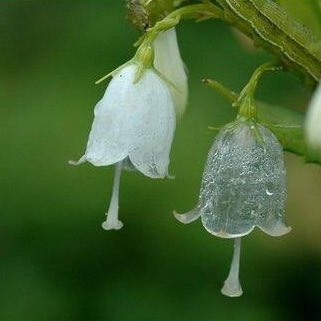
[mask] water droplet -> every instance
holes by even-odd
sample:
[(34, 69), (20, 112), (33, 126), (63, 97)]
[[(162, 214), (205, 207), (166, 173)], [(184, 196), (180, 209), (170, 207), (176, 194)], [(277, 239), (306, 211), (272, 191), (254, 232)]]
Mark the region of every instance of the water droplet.
[(266, 193), (267, 195), (271, 196), (275, 193), (268, 191), (270, 190), (266, 189)]

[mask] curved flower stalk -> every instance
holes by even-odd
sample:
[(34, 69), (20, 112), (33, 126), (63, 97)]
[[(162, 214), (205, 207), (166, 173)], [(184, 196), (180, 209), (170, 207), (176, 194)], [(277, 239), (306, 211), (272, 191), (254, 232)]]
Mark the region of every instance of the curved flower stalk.
[(306, 117), (305, 126), (305, 130), (306, 140), (308, 148), (313, 152), (311, 153), (316, 153), (321, 154), (321, 85), (319, 84), (311, 100)]
[(175, 88), (172, 86), (171, 91), (175, 105), (177, 118), (181, 118), (185, 112), (188, 98), (188, 80), (187, 75), (186, 68), (180, 54), (175, 27), (170, 29), (159, 34), (156, 38), (153, 44), (154, 45), (155, 55), (154, 65), (157, 70), (172, 83), (175, 85)]
[(89, 136), (85, 153), (78, 162), (69, 162), (75, 166), (87, 162), (97, 166), (116, 165), (112, 197), (106, 220), (102, 225), (105, 230), (120, 229), (123, 225), (118, 218), (118, 198), (121, 172), (123, 168), (128, 169), (135, 169), (151, 178), (163, 178), (167, 175), (169, 163), (169, 155), (176, 125), (175, 109), (168, 82), (154, 67), (153, 61), (154, 57), (152, 47), (143, 43), (138, 49), (134, 58), (111, 73), (113, 77), (107, 88), (103, 97), (97, 104), (94, 112), (95, 116)]
[[(286, 199), (286, 172), (282, 147), (272, 132), (267, 128), (256, 122), (256, 109), (253, 94), (260, 73), (256, 73), (241, 94), (239, 115), (235, 121), (223, 127), (218, 134), (209, 152), (202, 180), (198, 204), (193, 210), (185, 214), (174, 213), (175, 217), (182, 223), (189, 223), (201, 217), (204, 228), (210, 233), (218, 237), (235, 239), (234, 252), (230, 273), (222, 289), (223, 294), (232, 297), (241, 296), (242, 290), (239, 280), (239, 267), (241, 242), (240, 238), (250, 233), (256, 226), (271, 236), (280, 236), (289, 232), (291, 228), (285, 227), (284, 218)], [(266, 66), (260, 72), (267, 71)]]

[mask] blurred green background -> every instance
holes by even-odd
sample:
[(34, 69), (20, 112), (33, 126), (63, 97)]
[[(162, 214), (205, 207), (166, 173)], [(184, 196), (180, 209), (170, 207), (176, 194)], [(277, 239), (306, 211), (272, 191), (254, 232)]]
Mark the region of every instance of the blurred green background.
[[(232, 299), (220, 295), (220, 288), (228, 273), (232, 252), (232, 241), (215, 238), (206, 232), (199, 221), (185, 227), (172, 217), (172, 210), (185, 211), (192, 208), (197, 200), (203, 165), (215, 134), (207, 129), (208, 125), (220, 126), (232, 120), (235, 115), (228, 102), (200, 83), (203, 77), (213, 78), (239, 91), (256, 67), (271, 58), (266, 52), (246, 50), (228, 27), (216, 20), (196, 24), (191, 21), (183, 22), (178, 29), (181, 51), (190, 73), (190, 96), (188, 112), (177, 129), (171, 156), (171, 172), (177, 176), (175, 180), (151, 180), (138, 173), (124, 173), (121, 186), (120, 215), (125, 227), (119, 232), (106, 232), (101, 227), (110, 197), (113, 171), (111, 167), (97, 168), (87, 164), (76, 168), (68, 166), (68, 159), (78, 159), (83, 153), (93, 117), (93, 108), (104, 92), (107, 83), (97, 86), (93, 82), (130, 58), (134, 52), (132, 45), (139, 35), (125, 19), (126, 13), (123, 1), (92, 1), (86, 0), (8, 1), (0, 0), (0, 130), (1, 150), (0, 175), (0, 321), (101, 321), (200, 321), (215, 320), (222, 321), (321, 320), (320, 304), (321, 294), (321, 168), (314, 165), (305, 165), (302, 158), (286, 154), (289, 188), (287, 220), (294, 230), (283, 238), (272, 238), (257, 230), (244, 239), (241, 263), (241, 277), (244, 293), (242, 298)], [(257, 93), (257, 98), (300, 110), (306, 106), (311, 93), (303, 88), (301, 82), (292, 75), (281, 73), (265, 76)]]

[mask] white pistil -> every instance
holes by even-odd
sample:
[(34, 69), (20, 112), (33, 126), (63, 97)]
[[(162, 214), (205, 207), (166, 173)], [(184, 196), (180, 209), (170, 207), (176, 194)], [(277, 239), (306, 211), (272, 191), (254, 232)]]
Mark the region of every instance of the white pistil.
[(118, 230), (122, 228), (123, 227), (123, 223), (118, 219), (119, 203), (119, 195), (120, 181), (122, 169), (122, 161), (116, 163), (115, 168), (113, 187), (112, 191), (112, 195), (108, 211), (106, 214), (107, 216), (106, 221), (102, 223), (102, 225), (103, 229), (108, 230), (115, 229), (113, 230)]
[(229, 274), (226, 280), (225, 280), (223, 288), (221, 290), (222, 294), (223, 294), (230, 297), (237, 297), (241, 296), (243, 292), (240, 284), (239, 277), (240, 254), (241, 244), (241, 238), (235, 238), (234, 245), (234, 250), (233, 257)]

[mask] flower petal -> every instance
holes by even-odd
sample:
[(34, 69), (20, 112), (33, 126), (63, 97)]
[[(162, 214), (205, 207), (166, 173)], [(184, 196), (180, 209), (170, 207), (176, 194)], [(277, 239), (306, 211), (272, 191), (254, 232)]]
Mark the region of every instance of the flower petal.
[[(87, 145), (87, 149), (85, 154), (86, 160), (96, 166), (104, 166), (119, 162), (128, 156), (129, 136), (129, 132), (128, 123), (129, 119), (128, 114), (133, 112), (137, 103), (135, 87), (133, 83), (136, 67), (134, 64), (129, 64), (119, 71), (110, 82), (102, 99), (95, 107), (95, 116)], [(134, 96), (136, 99), (132, 99)]]
[(119, 162), (129, 157), (131, 163), (140, 171), (147, 176), (155, 178), (163, 177), (168, 173), (169, 155), (175, 129), (175, 114), (173, 101), (168, 87), (152, 69), (146, 69), (140, 81), (133, 83), (137, 69), (136, 64), (128, 64), (114, 76), (107, 89), (104, 96), (95, 109), (95, 117), (89, 137), (86, 153), (80, 160), (86, 160), (97, 166), (104, 166)]
[(172, 28), (168, 30), (159, 34), (154, 42), (155, 57), (154, 62), (155, 68), (167, 79), (174, 84), (176, 88), (171, 88), (171, 91), (176, 109), (177, 117), (180, 118), (184, 113), (186, 108), (188, 97), (188, 87), (187, 76), (184, 63), (181, 58), (180, 51), (178, 45), (176, 33), (176, 28)]
[(257, 226), (271, 235), (281, 235), (286, 230), (281, 230), (280, 220), (283, 218), (286, 199), (286, 174), (282, 149), (272, 132), (260, 125), (252, 125), (246, 122), (236, 122), (234, 127), (229, 125), (219, 133), (209, 154), (203, 177), (199, 203), (199, 207), (203, 224), (207, 231), (217, 236), (227, 238), (239, 237), (248, 234)]
[(177, 220), (184, 224), (187, 224), (192, 222), (196, 220), (200, 217), (201, 213), (199, 212), (197, 207), (195, 207), (195, 208), (188, 212), (184, 214), (177, 213), (175, 210), (173, 213), (174, 215)]
[(122, 165), (123, 163), (122, 167), (124, 170), (132, 172), (136, 172), (138, 171), (137, 169), (132, 163), (129, 158), (130, 157), (127, 157), (123, 160)]
[[(254, 218), (251, 218), (245, 206), (247, 201), (245, 188), (249, 182), (243, 172), (244, 171), (241, 158), (244, 150), (236, 140), (240, 133), (242, 138), (242, 132), (234, 133), (235, 129), (227, 130), (223, 129), (217, 137), (213, 146), (210, 151), (204, 173), (203, 178), (200, 195), (200, 203), (202, 223), (208, 232), (218, 237), (231, 238), (242, 236), (250, 233), (254, 228)], [(251, 135), (246, 135), (245, 139), (251, 147)], [(245, 158), (247, 153), (244, 153)]]
[(129, 141), (129, 156), (130, 160), (137, 169), (145, 175), (154, 178), (165, 177), (168, 171), (169, 157), (172, 142), (176, 124), (174, 107), (171, 95), (167, 86), (152, 69), (147, 69), (140, 81), (135, 86), (135, 92), (138, 97), (131, 97), (132, 100), (136, 100), (132, 111), (127, 118)]
[(258, 222), (258, 227), (264, 232), (274, 237), (282, 236), (290, 232), (291, 231), (291, 227), (287, 227), (284, 222), (282, 218), (276, 218), (277, 215), (271, 215), (271, 217), (270, 218), (265, 220), (265, 222), (259, 223)]

